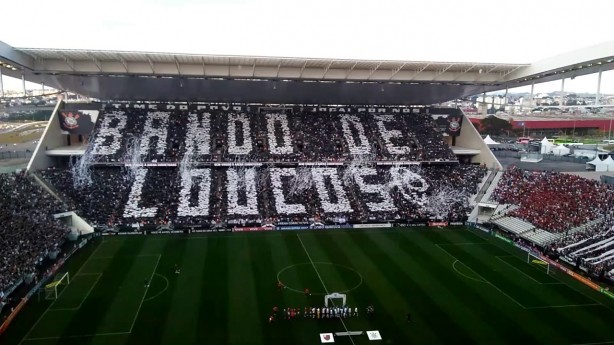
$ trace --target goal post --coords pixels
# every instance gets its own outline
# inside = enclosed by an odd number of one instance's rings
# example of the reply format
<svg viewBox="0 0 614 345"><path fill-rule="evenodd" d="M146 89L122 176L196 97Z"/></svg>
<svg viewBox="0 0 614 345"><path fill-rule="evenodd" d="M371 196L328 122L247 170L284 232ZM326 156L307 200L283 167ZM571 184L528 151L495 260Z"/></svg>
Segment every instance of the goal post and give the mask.
<svg viewBox="0 0 614 345"><path fill-rule="evenodd" d="M531 265L540 269L542 269L547 273L545 274L550 274L550 264L546 261L542 259L538 256L529 252L527 252L527 262Z"/></svg>
<svg viewBox="0 0 614 345"><path fill-rule="evenodd" d="M347 296L344 294L333 292L333 293L326 295L325 296L325 301L324 299L325 305L327 308L329 306L329 302L331 302L334 307L335 305L334 300L337 299L341 299L342 301L341 307L342 306L346 306L346 304Z"/></svg>
<svg viewBox="0 0 614 345"><path fill-rule="evenodd" d="M56 276L52 282L45 285L43 289L45 300L54 300L58 298L59 292L60 287L64 285L68 285L70 282L69 272L67 272L60 274L56 275Z"/></svg>

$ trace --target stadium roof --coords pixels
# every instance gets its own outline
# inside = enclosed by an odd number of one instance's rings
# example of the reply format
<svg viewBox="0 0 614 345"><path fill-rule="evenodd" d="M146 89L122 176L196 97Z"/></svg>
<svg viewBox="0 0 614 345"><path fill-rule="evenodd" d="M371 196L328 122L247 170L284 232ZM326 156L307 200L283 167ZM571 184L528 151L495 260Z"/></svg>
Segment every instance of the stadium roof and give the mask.
<svg viewBox="0 0 614 345"><path fill-rule="evenodd" d="M245 56L205 55L145 52L56 49L28 48L14 48L0 41L0 63L9 64L13 68L3 68L3 74L20 78L23 73L26 80L46 84L56 88L70 91L97 98L117 97L99 88L104 83L106 88L126 79L111 80L115 77L146 77L179 79L179 86L183 87L183 80L194 79L248 81L279 81L355 83L388 85L413 84L430 85L428 93L423 93L427 98L419 103L432 103L489 91L593 73L602 70L614 69L614 42L609 42L563 54L531 64L464 62L366 60ZM141 90L139 94L123 94L130 99L147 99L147 93ZM140 80L138 84L132 81L132 87L151 85L157 83ZM405 89L404 93L417 91L415 86ZM382 104L395 101L382 99ZM396 87L397 92L403 92L402 87ZM156 97L157 93L151 93L150 98ZM207 82L207 85L224 84ZM92 89L93 84L99 85L96 89ZM159 82L167 87L171 84ZM320 103L317 96L313 101ZM376 96L371 102L378 102ZM107 81L98 83L102 78ZM195 82L189 86L197 86Z"/></svg>
<svg viewBox="0 0 614 345"><path fill-rule="evenodd" d="M418 61L366 60L245 56L203 55L144 52L109 51L21 48L17 50L33 58L35 69L52 72L109 73L120 73L147 75L248 78L332 80L371 81L427 81L490 82L497 81L522 67L528 67L528 64L509 64L487 63Z"/></svg>

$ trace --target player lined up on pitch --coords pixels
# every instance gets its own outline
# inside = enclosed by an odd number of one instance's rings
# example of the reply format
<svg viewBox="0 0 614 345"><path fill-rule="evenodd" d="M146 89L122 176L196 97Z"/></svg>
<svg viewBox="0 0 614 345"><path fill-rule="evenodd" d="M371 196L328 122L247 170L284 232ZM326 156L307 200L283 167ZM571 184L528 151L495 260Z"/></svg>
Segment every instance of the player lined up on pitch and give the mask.
<svg viewBox="0 0 614 345"><path fill-rule="evenodd" d="M301 308L284 308L281 312L277 306L272 309L273 313L269 318L269 323L275 322L278 318L286 320L305 319L345 319L359 316L359 311L358 307L351 308L353 307L341 306L343 307L304 307L301 311ZM374 312L373 306L366 307L366 315L369 317L373 316Z"/></svg>

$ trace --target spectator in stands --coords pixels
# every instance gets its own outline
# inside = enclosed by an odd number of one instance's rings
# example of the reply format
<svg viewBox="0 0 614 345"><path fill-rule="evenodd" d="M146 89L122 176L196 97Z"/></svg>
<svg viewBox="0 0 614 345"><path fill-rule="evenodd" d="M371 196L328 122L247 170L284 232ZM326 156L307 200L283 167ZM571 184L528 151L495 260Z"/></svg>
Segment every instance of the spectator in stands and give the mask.
<svg viewBox="0 0 614 345"><path fill-rule="evenodd" d="M0 292L10 288L26 274L37 274L37 269L47 254L58 249L64 243L64 238L69 231L67 227L54 218L51 214L64 211L62 204L39 186L31 177L24 173L13 173L9 174L0 174L0 225L0 238L2 242L0 249Z"/></svg>
<svg viewBox="0 0 614 345"><path fill-rule="evenodd" d="M507 214L527 221L539 228L552 232L564 232L574 227L588 222L598 217L602 212L611 208L614 202L614 190L606 185L574 175L554 172L534 172L526 171L516 168L512 168L505 171L501 180L493 194L494 199L502 203L509 203L521 206Z"/></svg>

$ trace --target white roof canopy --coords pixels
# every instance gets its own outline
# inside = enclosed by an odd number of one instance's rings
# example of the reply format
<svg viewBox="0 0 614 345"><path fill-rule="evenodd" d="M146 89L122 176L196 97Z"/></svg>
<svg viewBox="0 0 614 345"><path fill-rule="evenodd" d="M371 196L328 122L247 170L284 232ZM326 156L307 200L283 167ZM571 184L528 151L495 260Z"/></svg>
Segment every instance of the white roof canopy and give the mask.
<svg viewBox="0 0 614 345"><path fill-rule="evenodd" d="M490 145L499 145L500 143L493 140L490 136L491 135L487 135L485 139L484 140L485 144Z"/></svg>

